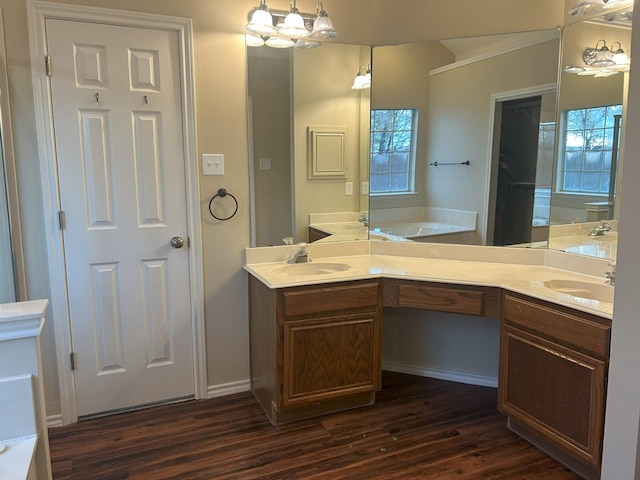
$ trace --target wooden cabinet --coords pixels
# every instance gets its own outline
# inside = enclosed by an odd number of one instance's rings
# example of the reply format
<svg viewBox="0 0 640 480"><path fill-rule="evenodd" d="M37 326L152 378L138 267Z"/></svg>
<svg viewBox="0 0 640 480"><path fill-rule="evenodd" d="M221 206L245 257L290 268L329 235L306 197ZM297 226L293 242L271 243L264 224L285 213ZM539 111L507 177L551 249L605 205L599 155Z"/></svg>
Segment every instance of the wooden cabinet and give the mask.
<svg viewBox="0 0 640 480"><path fill-rule="evenodd" d="M491 317L499 317L500 305L500 289L492 287L448 284L397 279L384 279L384 295L383 300L384 306L397 307L408 307L434 311Z"/></svg>
<svg viewBox="0 0 640 480"><path fill-rule="evenodd" d="M498 403L499 409L508 416L510 428L586 478L599 478L604 424L606 382L608 366L611 322L605 319L511 293L505 293L503 299Z"/></svg>
<svg viewBox="0 0 640 480"><path fill-rule="evenodd" d="M378 280L345 282L271 290L254 277L249 276L250 298L250 354L252 389L271 421L275 424L374 403L375 392L381 388L380 332L381 328L381 296Z"/></svg>

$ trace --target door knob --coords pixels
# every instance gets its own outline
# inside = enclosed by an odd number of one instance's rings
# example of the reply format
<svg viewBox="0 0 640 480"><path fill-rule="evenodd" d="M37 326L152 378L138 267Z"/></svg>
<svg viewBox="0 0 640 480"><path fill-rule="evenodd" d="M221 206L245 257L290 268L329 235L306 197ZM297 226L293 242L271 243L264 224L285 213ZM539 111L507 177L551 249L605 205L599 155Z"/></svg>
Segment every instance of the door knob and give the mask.
<svg viewBox="0 0 640 480"><path fill-rule="evenodd" d="M171 238L170 242L171 246L178 249L183 247L184 245L184 240L182 237L178 236L175 236Z"/></svg>

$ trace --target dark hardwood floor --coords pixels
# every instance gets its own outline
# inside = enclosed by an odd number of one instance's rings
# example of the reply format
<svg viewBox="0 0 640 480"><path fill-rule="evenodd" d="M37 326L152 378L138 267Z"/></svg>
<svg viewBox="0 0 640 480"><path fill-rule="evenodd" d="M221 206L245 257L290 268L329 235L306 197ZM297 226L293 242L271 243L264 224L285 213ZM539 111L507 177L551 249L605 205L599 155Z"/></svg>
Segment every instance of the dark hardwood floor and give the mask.
<svg viewBox="0 0 640 480"><path fill-rule="evenodd" d="M79 422L73 425L49 430L54 477L55 480L128 479L162 480L167 479L386 479L576 479L580 478L549 457L508 430L505 417L496 410L496 389L386 372L383 376L383 387L374 406L276 427L272 426L250 392L210 400L186 402Z"/></svg>

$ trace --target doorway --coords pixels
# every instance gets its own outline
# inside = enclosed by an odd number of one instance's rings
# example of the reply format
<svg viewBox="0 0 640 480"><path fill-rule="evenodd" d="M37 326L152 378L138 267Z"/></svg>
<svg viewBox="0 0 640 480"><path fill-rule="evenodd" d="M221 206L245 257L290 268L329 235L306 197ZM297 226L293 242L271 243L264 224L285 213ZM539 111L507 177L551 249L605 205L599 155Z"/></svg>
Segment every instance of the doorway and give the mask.
<svg viewBox="0 0 640 480"><path fill-rule="evenodd" d="M533 214L536 183L536 172L538 153L541 104L542 96L535 96L501 102L501 115L499 137L498 172L496 190L495 220L493 234L493 245L499 246L530 243L532 239Z"/></svg>
<svg viewBox="0 0 640 480"><path fill-rule="evenodd" d="M41 169L45 215L60 220L47 225L52 308L64 424L75 422L79 416L130 409L185 398L207 398L198 172L196 161L191 24L188 19L149 15L33 1L32 60L50 58L51 71L34 71L39 142L42 146ZM172 135L161 135L168 128Z"/></svg>
<svg viewBox="0 0 640 480"><path fill-rule="evenodd" d="M493 114L494 119L492 132L493 140L490 191L487 215L487 245L517 245L533 247L547 247L551 198L551 185L553 176L555 151L556 97L556 84L550 84L529 89L500 93L492 96Z"/></svg>

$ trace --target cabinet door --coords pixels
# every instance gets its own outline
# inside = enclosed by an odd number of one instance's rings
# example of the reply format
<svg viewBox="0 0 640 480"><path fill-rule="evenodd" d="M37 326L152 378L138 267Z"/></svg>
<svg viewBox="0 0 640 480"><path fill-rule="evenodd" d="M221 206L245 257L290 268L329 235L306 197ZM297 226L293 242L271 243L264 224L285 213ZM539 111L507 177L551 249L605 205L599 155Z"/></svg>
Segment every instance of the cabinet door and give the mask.
<svg viewBox="0 0 640 480"><path fill-rule="evenodd" d="M542 434L571 454L594 465L600 464L604 421L606 366L604 362L507 325L502 325L501 341L500 378L498 395L500 409L514 420Z"/></svg>
<svg viewBox="0 0 640 480"><path fill-rule="evenodd" d="M283 406L294 406L308 404L355 394L375 391L380 389L381 382L380 335L380 322L377 314L370 313L291 321L285 321L284 326L284 363L282 398Z"/></svg>

